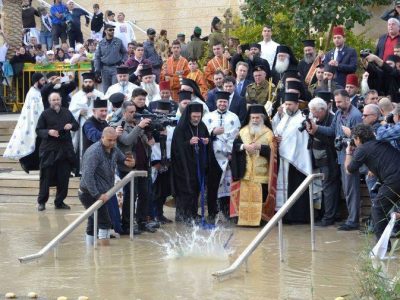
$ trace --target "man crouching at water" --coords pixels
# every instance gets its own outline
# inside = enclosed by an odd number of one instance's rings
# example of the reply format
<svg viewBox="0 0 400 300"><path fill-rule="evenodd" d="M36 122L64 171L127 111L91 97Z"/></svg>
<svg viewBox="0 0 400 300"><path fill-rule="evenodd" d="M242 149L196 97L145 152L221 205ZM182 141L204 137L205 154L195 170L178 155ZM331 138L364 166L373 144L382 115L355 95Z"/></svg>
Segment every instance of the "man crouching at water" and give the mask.
<svg viewBox="0 0 400 300"><path fill-rule="evenodd" d="M80 183L79 195L79 199L86 209L98 200L102 200L104 203L108 201L110 197L105 193L114 186L115 172L117 164L125 164L128 168L133 168L135 164L134 158L127 157L117 148L115 147L117 139L117 134L114 128L110 127L106 127L102 133L101 140L90 146L83 155L82 166L82 175ZM107 208L104 204L98 211L98 236L100 245L109 245L111 222ZM94 220L93 215L88 218L88 223L86 231L87 243L93 243Z"/></svg>

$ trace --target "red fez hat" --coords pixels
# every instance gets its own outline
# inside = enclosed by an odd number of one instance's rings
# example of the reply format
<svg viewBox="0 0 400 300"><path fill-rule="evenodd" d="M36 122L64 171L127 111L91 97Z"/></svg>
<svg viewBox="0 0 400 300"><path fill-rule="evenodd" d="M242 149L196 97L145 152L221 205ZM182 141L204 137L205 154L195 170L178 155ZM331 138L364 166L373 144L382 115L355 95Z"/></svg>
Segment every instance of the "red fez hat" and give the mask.
<svg viewBox="0 0 400 300"><path fill-rule="evenodd" d="M337 26L333 28L333 36L338 35L340 35L344 37L345 35L344 28L341 26Z"/></svg>
<svg viewBox="0 0 400 300"><path fill-rule="evenodd" d="M358 78L356 74L348 74L346 78L346 85L348 84L353 85L357 87L359 87L358 80Z"/></svg>
<svg viewBox="0 0 400 300"><path fill-rule="evenodd" d="M159 86L160 91L165 90L170 90L170 82L168 81L160 81Z"/></svg>

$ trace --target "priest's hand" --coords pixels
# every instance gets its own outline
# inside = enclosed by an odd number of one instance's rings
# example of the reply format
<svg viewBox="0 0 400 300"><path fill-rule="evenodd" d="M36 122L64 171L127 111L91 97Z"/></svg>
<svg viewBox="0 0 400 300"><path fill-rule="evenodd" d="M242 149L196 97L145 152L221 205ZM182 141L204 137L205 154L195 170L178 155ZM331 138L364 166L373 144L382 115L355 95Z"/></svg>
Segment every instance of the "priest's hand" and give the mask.
<svg viewBox="0 0 400 300"><path fill-rule="evenodd" d="M253 143L253 146L255 150L261 150L261 144L259 143Z"/></svg>
<svg viewBox="0 0 400 300"><path fill-rule="evenodd" d="M207 138L201 138L202 141L204 145L207 145L209 143L209 139Z"/></svg>
<svg viewBox="0 0 400 300"><path fill-rule="evenodd" d="M193 145L198 144L199 140L199 138L195 136L193 136L190 140L190 145Z"/></svg>
<svg viewBox="0 0 400 300"><path fill-rule="evenodd" d="M72 128L72 124L69 123L65 125L64 128L66 130L71 130Z"/></svg>
<svg viewBox="0 0 400 300"><path fill-rule="evenodd" d="M217 127L213 129L213 134L215 135L219 135L224 133L224 127Z"/></svg>
<svg viewBox="0 0 400 300"><path fill-rule="evenodd" d="M257 150L255 149L255 145L253 144L248 144L246 145L245 143L244 148L248 153L252 155L253 154L255 154Z"/></svg>
<svg viewBox="0 0 400 300"><path fill-rule="evenodd" d="M313 121L309 121L311 122L307 122L306 127L307 132L312 135L314 135L316 132L318 128L318 125Z"/></svg>
<svg viewBox="0 0 400 300"><path fill-rule="evenodd" d="M134 168L135 166L135 159L132 157L127 156L125 159L124 163L125 165L126 166L130 168Z"/></svg>
<svg viewBox="0 0 400 300"><path fill-rule="evenodd" d="M48 131L48 135L54 137L58 138L59 136L59 132L57 130L51 129Z"/></svg>

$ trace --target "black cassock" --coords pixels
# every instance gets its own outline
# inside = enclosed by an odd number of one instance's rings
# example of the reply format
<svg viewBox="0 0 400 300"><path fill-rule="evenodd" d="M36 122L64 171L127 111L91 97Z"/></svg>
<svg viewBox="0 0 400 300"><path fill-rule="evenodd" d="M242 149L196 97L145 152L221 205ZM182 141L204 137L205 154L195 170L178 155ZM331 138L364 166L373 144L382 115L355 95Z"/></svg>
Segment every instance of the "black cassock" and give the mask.
<svg viewBox="0 0 400 300"><path fill-rule="evenodd" d="M195 145L190 145L190 140L193 136L197 136L201 138L209 138L209 134L206 125L201 121L198 126L191 125L190 122L180 122L174 132L171 147L171 160L172 186L173 194L176 200L176 221L187 221L197 217L198 205L198 199L200 191L200 187L198 173L198 165L201 173L205 178L207 171L208 163L210 156L210 140L208 145L198 144L199 159L196 154ZM206 187L206 182L203 183Z"/></svg>
<svg viewBox="0 0 400 300"><path fill-rule="evenodd" d="M311 64L307 64L304 60L301 60L298 65L298 68L302 81L305 82L306 77L312 65L312 62ZM310 84L312 84L316 82L317 80L316 76L314 75L312 79Z"/></svg>

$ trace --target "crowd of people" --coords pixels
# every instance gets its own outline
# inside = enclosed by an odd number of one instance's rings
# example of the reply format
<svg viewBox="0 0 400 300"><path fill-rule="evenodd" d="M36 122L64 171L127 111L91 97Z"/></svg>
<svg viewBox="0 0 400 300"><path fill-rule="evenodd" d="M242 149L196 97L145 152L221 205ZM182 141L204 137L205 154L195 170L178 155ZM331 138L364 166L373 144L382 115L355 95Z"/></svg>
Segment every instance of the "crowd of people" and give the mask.
<svg viewBox="0 0 400 300"><path fill-rule="evenodd" d="M346 31L339 25L333 29L333 49L325 53L317 52L314 40L304 40L304 57L298 61L289 45L282 45L272 40L273 28L265 24L261 33L263 41L245 44L232 37L227 40L222 31L222 21L216 17L211 21L212 32L208 38L201 38L202 28L195 27L189 43L181 33L170 45L165 29L157 38L154 28L147 29L147 40L142 43L135 40L135 34L124 20L124 14L119 12L116 23L110 11L103 15L95 3L91 25L92 38L84 43L80 29L80 17L85 16L87 26L89 21L87 13L74 7L73 0L65 4L56 0L49 13L42 11L42 28L39 38L41 47L51 47L51 42L41 33L52 32L52 43L61 45L56 55L50 50L30 59L37 63L50 62L56 56L72 61L93 60L93 71L82 74L82 86L78 87L72 78L64 80L58 73L35 73L18 124L3 156L20 160L25 170L40 169L40 192L38 198L38 211L46 210L49 186L57 186L55 209L70 209L64 202L67 193L70 173L81 176L79 198L86 209L98 199L108 203L99 210L99 238L106 243L111 235L129 233L130 185L124 187L121 213L115 195L109 198L106 193L114 184L116 175L123 179L132 169L148 171L148 178L137 178L135 192L137 226L134 233L155 232L161 225L173 222L164 215L163 207L167 198L172 195L176 202L175 221L190 225L194 222L214 223L218 220L232 221L242 226L258 226L270 220L307 176L313 173L324 173L324 179L314 182L313 195L305 192L284 217L284 222L291 224L308 223L310 219L310 195L320 213L316 225L324 227L336 224L342 189L348 212L347 220L338 226L339 231L360 230L360 181L365 179L372 203L372 223L375 234L379 238L387 222L390 209L395 209L400 198L400 169L393 163L400 158L400 91L400 22L398 17L387 18L387 32L379 39L375 55L366 50L359 54L346 43ZM207 206L207 217L198 214L199 204ZM199 59L206 54L209 58L203 69L199 67ZM93 237L93 220L89 219L87 234ZM73 54L65 40L68 36L70 47L78 43L77 53ZM360 61L365 71L360 79L356 72ZM27 0L23 9L33 11ZM400 9L400 1L396 1L396 9ZM18 56L24 55L23 45Z"/></svg>

